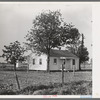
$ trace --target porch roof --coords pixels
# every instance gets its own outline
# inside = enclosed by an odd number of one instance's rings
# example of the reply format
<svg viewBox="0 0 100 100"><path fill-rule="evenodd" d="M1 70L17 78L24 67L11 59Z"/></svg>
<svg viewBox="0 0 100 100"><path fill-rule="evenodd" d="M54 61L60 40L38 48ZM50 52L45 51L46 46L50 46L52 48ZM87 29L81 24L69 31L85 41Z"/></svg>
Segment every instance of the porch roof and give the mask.
<svg viewBox="0 0 100 100"><path fill-rule="evenodd" d="M50 52L50 56L53 57L74 57L79 58L77 56L67 50L55 50L53 48Z"/></svg>

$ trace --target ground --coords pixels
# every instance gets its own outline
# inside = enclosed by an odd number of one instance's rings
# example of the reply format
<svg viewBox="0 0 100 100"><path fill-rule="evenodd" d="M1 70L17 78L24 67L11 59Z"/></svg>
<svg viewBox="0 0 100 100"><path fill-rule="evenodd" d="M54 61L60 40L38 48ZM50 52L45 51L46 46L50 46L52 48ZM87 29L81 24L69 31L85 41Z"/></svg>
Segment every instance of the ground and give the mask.
<svg viewBox="0 0 100 100"><path fill-rule="evenodd" d="M39 71L28 71L30 72L22 71L17 71L17 73L19 80L21 88L21 91L26 91L25 88L27 89L31 88L32 89L35 85L35 88L41 88L38 86L41 86L42 87L42 91L46 92L44 94L47 93L47 88L46 86L52 86L53 90L54 91L58 91L60 90L56 87L57 88L53 88L55 83L56 85L56 86L61 84L62 80L61 81L62 73L60 72L51 72L49 73L41 71L37 72ZM76 87L78 88L78 92L79 91L79 87L80 87L82 83L83 88L81 86L82 89L80 89L81 90L83 89L84 91L84 86L85 88L89 86L89 88L86 88L89 90L87 94L91 94L92 92L92 86L90 86L90 84L92 85L92 72L90 71L78 71L77 73L76 71L74 75L73 72L65 72L64 74L65 78L64 76L65 85L63 87L64 89L68 88L67 90L69 89L68 86L70 85L71 89L70 87L71 91L73 89L73 91L76 89L77 90ZM13 71L0 71L0 91L2 95L2 91L9 90L13 90L13 92L16 91L14 92L18 91L17 88L17 86L14 73ZM38 90L40 91L36 91L33 93L30 94L43 94L41 91L41 89ZM25 93L19 92L23 94L27 94L29 93ZM50 87L48 91L50 90L52 88ZM68 94L68 92L64 93L67 94ZM74 92L73 92L73 94L76 93ZM60 93L61 92L57 93L60 94ZM75 89L74 89L72 88L75 88ZM38 89L34 89L36 90ZM55 94L57 94L56 92ZM39 87L36 87L37 86ZM31 91L32 93L32 90Z"/></svg>

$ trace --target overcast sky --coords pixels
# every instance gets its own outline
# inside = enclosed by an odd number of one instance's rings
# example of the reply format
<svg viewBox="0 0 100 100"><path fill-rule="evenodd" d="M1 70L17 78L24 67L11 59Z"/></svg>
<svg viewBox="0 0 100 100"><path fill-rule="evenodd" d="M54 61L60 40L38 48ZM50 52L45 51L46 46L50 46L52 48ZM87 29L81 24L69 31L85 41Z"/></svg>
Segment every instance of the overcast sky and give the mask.
<svg viewBox="0 0 100 100"><path fill-rule="evenodd" d="M43 3L45 2L39 3L40 2L36 3L35 2L31 3L11 3L7 2L9 3L0 3L0 55L2 54L2 50L4 46L5 45L9 45L10 42L13 42L17 40L22 43L25 41L25 38L24 38L28 32L31 28L32 26L32 22L36 15L37 15L43 11L47 10L51 10L55 11L56 10L60 10L64 19L64 21L68 23L71 23L76 26L75 27L79 29L79 32L84 34L85 38L85 46L88 48L89 54L90 59L92 56L92 50L91 46L92 42L92 22L91 24L92 18L92 6L88 4L74 3L62 2L64 3L49 3L51 2ZM0 58L0 62L3 62L3 59Z"/></svg>

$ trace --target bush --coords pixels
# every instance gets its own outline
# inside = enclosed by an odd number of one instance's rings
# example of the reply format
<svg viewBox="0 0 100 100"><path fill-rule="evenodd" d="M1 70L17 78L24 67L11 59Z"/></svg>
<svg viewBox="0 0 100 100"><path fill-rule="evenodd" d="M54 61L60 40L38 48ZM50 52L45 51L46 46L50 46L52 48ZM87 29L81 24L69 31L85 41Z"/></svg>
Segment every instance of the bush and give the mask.
<svg viewBox="0 0 100 100"><path fill-rule="evenodd" d="M67 83L62 86L61 83L53 83L55 84L50 83L47 85L40 84L32 86L32 85L25 88L19 91L14 92L12 87L11 89L12 84L10 85L4 84L0 84L0 95L21 95L19 94L28 95L92 95L92 81L78 81L80 82L75 82Z"/></svg>
<svg viewBox="0 0 100 100"><path fill-rule="evenodd" d="M49 85L41 85L33 86L29 86L20 91L18 94L23 94L30 95L28 94L35 95L88 95L86 94L91 95L92 91L91 92L92 88L91 82L85 81L80 81L78 82L74 82L68 83L66 84L62 87L60 83L53 83L55 84L50 83ZM86 84L86 86L83 85ZM88 85L88 89L87 87Z"/></svg>
<svg viewBox="0 0 100 100"><path fill-rule="evenodd" d="M13 88L13 84L8 85L6 84L0 84L0 95L15 95L17 93L14 92L12 86Z"/></svg>
<svg viewBox="0 0 100 100"><path fill-rule="evenodd" d="M1 95L16 95L16 92L15 92L11 90L3 90L0 94Z"/></svg>

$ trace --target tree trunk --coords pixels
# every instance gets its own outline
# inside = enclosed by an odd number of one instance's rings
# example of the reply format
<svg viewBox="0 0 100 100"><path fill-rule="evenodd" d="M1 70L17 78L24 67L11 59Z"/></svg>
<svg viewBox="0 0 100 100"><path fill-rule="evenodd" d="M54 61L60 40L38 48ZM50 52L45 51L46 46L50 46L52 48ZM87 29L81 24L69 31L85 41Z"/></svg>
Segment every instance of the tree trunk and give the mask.
<svg viewBox="0 0 100 100"><path fill-rule="evenodd" d="M50 65L49 67L50 59L50 49L48 49L47 60L47 72L50 72Z"/></svg>
<svg viewBox="0 0 100 100"><path fill-rule="evenodd" d="M50 72L50 67L49 69L50 65L49 67L50 59L50 54L48 52L47 59L47 72Z"/></svg>
<svg viewBox="0 0 100 100"><path fill-rule="evenodd" d="M16 64L14 64L14 71L17 84L19 90L20 90L20 86L18 78L16 71Z"/></svg>
<svg viewBox="0 0 100 100"><path fill-rule="evenodd" d="M26 80L27 86L28 84L28 76L29 72L28 74L29 70L29 65L28 63L27 70Z"/></svg>
<svg viewBox="0 0 100 100"><path fill-rule="evenodd" d="M81 62L79 60L79 71L81 71Z"/></svg>

